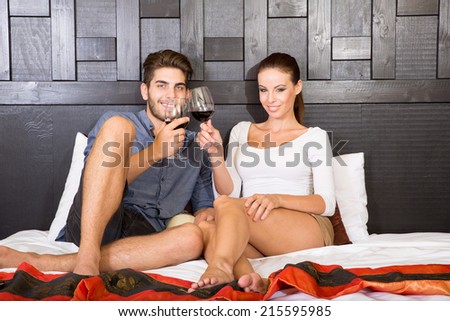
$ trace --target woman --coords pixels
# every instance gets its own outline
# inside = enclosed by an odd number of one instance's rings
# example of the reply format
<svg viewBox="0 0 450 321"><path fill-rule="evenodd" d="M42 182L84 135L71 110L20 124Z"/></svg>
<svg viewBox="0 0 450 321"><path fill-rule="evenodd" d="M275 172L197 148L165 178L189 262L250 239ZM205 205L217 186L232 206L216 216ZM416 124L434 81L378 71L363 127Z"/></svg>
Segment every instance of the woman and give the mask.
<svg viewBox="0 0 450 321"><path fill-rule="evenodd" d="M260 102L268 115L267 121L260 123L240 122L231 131L227 162L220 151L223 142L219 132L210 122L202 124L198 139L200 146L208 151L213 165L214 188L221 196L217 198L214 205L216 210L215 227L211 241L207 244L205 257L208 262L208 268L197 283L192 284L191 290L222 283L227 283L234 279L233 274L240 277L238 281L239 285L247 290L263 291L266 283L255 273L245 259L282 254L305 249L331 245L334 236L331 221L326 217L332 215L335 209L334 186L331 159L332 155L327 133L318 127L307 128L300 122L303 113L302 84L298 65L294 57L281 53L274 53L266 58L260 63L257 76Z"/></svg>

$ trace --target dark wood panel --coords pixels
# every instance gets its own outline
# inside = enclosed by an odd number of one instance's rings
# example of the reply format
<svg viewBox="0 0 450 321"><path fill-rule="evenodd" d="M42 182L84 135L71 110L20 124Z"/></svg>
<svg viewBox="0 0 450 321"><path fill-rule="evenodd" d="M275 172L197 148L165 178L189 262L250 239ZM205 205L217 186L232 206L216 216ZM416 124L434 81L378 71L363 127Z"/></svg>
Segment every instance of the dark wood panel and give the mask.
<svg viewBox="0 0 450 321"><path fill-rule="evenodd" d="M180 15L179 0L140 0L140 16L144 18L150 18L154 17L155 18L160 17L158 18L169 17L179 17Z"/></svg>
<svg viewBox="0 0 450 321"><path fill-rule="evenodd" d="M450 1L440 1L439 29L439 35L438 42L439 40L438 49L438 78L450 78Z"/></svg>
<svg viewBox="0 0 450 321"><path fill-rule="evenodd" d="M372 0L332 0L332 36L344 36L348 37L351 36L355 37L362 36L371 36L371 26Z"/></svg>
<svg viewBox="0 0 450 321"><path fill-rule="evenodd" d="M307 17L307 0L269 0L268 7L268 17Z"/></svg>
<svg viewBox="0 0 450 321"><path fill-rule="evenodd" d="M332 67L331 80L371 80L371 66L370 61L361 61L355 60L353 61L332 61Z"/></svg>
<svg viewBox="0 0 450 321"><path fill-rule="evenodd" d="M331 1L327 0L310 0L308 3L308 11L309 15L308 20L308 45L308 79L330 79L331 73Z"/></svg>
<svg viewBox="0 0 450 321"><path fill-rule="evenodd" d="M376 81L371 80L357 81L304 81L303 86L303 92L306 104L376 103L450 102L450 80L441 80L410 80L396 81L392 80ZM53 104L60 105L62 101L66 104L86 105L101 104L139 104L143 103L140 93L140 82L0 82L0 105L16 104L23 105ZM195 87L203 85L209 86L217 104L259 104L257 85L255 81L191 81L189 87Z"/></svg>
<svg viewBox="0 0 450 321"><path fill-rule="evenodd" d="M116 37L116 31L117 27L116 22L116 0L76 0L76 37Z"/></svg>
<svg viewBox="0 0 450 321"><path fill-rule="evenodd" d="M407 16L414 15L437 15L439 10L439 4L439 0L398 0L397 9L397 13L399 16L403 15ZM441 0L440 2L446 2L446 0Z"/></svg>
<svg viewBox="0 0 450 321"><path fill-rule="evenodd" d="M206 61L204 64L204 79L207 81L214 80L218 81L223 80L233 80L240 81L243 79L244 71L244 66L243 62L228 61L214 62L210 62Z"/></svg>
<svg viewBox="0 0 450 321"><path fill-rule="evenodd" d="M140 44L139 29L140 25L139 12L139 0L116 0L117 12L117 80L140 80Z"/></svg>
<svg viewBox="0 0 450 321"><path fill-rule="evenodd" d="M10 17L11 29L11 68L12 80L17 81L29 80L38 81L48 81L52 79L51 76L51 45L50 18L26 18Z"/></svg>
<svg viewBox="0 0 450 321"><path fill-rule="evenodd" d="M395 47L395 39L396 33L395 29L396 9L396 0L373 0L373 22L372 26L373 30L372 41L372 79L395 79L395 62L396 58Z"/></svg>
<svg viewBox="0 0 450 321"><path fill-rule="evenodd" d="M53 123L50 108L39 108L35 109L24 106L2 106L0 110L1 117L0 136L5 137L14 137L14 143L9 139L0 139L0 162L2 166L0 173L0 181L2 182L0 204L2 223L0 229L0 236L5 237L15 231L34 228L47 229L52 218L53 192L52 184L53 170L53 154L52 149Z"/></svg>
<svg viewBox="0 0 450 321"><path fill-rule="evenodd" d="M140 36L141 40L141 66L149 53L165 49L171 49L180 52L180 19L174 19L170 18L164 19L152 19L141 19L141 32Z"/></svg>
<svg viewBox="0 0 450 321"><path fill-rule="evenodd" d="M437 70L437 56L436 54L438 21L436 16L418 16L416 17L398 17L396 28L396 79L432 79L436 78Z"/></svg>
<svg viewBox="0 0 450 321"><path fill-rule="evenodd" d="M9 0L9 10L11 16L33 16L35 17L42 16L49 17L49 0Z"/></svg>
<svg viewBox="0 0 450 321"><path fill-rule="evenodd" d="M220 0L207 0L209 1L204 1L205 37L244 37L244 0L230 0L226 1Z"/></svg>
<svg viewBox="0 0 450 321"><path fill-rule="evenodd" d="M9 50L10 46L9 35L9 28L8 5L8 0L0 0L0 35L3 35L0 38L0 80L10 80L10 61Z"/></svg>
<svg viewBox="0 0 450 321"><path fill-rule="evenodd" d="M296 58L297 62L299 65L301 73L301 79L306 80L307 78L307 41L308 37L307 30L307 19L303 18L290 18L280 19L268 19L268 54L275 52L285 52ZM286 30L286 32L280 32L280 30Z"/></svg>
<svg viewBox="0 0 450 321"><path fill-rule="evenodd" d="M116 61L116 38L99 37L90 37L88 38L76 38L76 49L77 61Z"/></svg>
<svg viewBox="0 0 450 321"><path fill-rule="evenodd" d="M260 61L267 56L267 1L251 0L246 0L245 5L245 16L244 21L245 35L244 39L245 51L245 79L249 80L256 79L256 68Z"/></svg>
<svg viewBox="0 0 450 321"><path fill-rule="evenodd" d="M51 29L52 51L52 80L75 80L76 75L75 66L75 44L74 40L75 34L75 7L74 0L51 0Z"/></svg>
<svg viewBox="0 0 450 321"><path fill-rule="evenodd" d="M335 37L332 41L333 44L332 55L333 60L367 60L371 58L371 37Z"/></svg>
<svg viewBox="0 0 450 321"><path fill-rule="evenodd" d="M117 71L117 63L114 61L104 61L92 62L86 61L84 62L82 61L77 63L77 77L78 81L116 81L118 72Z"/></svg>
<svg viewBox="0 0 450 321"><path fill-rule="evenodd" d="M450 164L448 160L450 156L450 129L447 122L450 117L450 111L448 104L426 105L417 104L413 105L396 105L380 105L364 106L362 111L363 121L363 130L361 134L368 140L364 150L366 162L365 167L366 184L368 192L369 230L375 233L432 231L450 232L450 217L448 213L448 204L450 200ZM406 217L398 214L407 213Z"/></svg>
<svg viewBox="0 0 450 321"><path fill-rule="evenodd" d="M203 79L204 43L203 36L204 38L204 25L203 4L203 0L180 0L181 10L181 52L188 57L192 65L194 72L192 79L201 80Z"/></svg>
<svg viewBox="0 0 450 321"><path fill-rule="evenodd" d="M205 61L238 61L243 60L244 55L243 50L243 38L221 37L216 38L204 38L205 48Z"/></svg>

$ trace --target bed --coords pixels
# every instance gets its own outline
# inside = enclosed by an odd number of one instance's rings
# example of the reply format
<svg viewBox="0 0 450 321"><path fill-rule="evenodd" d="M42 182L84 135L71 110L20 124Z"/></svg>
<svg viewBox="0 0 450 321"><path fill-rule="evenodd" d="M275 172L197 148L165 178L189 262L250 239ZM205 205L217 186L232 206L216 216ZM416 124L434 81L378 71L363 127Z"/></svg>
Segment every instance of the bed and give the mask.
<svg viewBox="0 0 450 321"><path fill-rule="evenodd" d="M251 260L256 271L271 281L267 294L242 292L235 282L188 294L186 290L190 282L198 280L206 266L206 261L200 259L173 266L144 271L135 271L128 269L106 273L93 277L84 277L58 271L39 271L25 261L18 269L6 268L0 269L0 300L184 300L264 300L277 301L300 300L406 300L429 300L450 301L450 233L426 232L369 234L367 227L368 217L364 170L364 153L360 152L333 157L329 163L333 167L336 189L337 208L333 220L336 246L300 251L283 255ZM72 199L76 192L83 163L83 152L87 138L79 132L75 139L71 163L57 211L49 230L22 230L0 241L0 245L7 246L22 251L57 254L77 252L75 244L54 241L66 218Z"/></svg>

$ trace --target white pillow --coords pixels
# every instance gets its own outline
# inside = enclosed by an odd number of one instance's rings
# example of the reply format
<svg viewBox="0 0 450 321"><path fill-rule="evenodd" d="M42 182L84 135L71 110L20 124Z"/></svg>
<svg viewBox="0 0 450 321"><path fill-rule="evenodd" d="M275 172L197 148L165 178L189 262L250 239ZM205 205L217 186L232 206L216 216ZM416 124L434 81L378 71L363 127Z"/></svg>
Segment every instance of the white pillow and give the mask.
<svg viewBox="0 0 450 321"><path fill-rule="evenodd" d="M87 144L87 137L81 133L77 133L75 141L70 169L66 181L64 191L60 200L57 211L50 227L48 238L51 241L55 241L61 229L65 226L67 217L75 195L78 190L81 174L84 164L84 150Z"/></svg>
<svg viewBox="0 0 450 321"><path fill-rule="evenodd" d="M333 157L333 170L334 174L336 199L341 215L342 220L349 238L352 243L356 243L360 241L366 240L369 236L367 228L368 217L367 204L367 196L365 186L364 163L364 153L360 152Z"/></svg>

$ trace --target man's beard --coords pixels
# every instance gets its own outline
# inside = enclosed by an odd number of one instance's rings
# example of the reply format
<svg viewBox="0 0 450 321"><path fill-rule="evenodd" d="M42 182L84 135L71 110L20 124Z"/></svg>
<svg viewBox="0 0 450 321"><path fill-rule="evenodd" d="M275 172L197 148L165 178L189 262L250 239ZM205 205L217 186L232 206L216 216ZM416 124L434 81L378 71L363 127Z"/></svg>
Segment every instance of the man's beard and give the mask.
<svg viewBox="0 0 450 321"><path fill-rule="evenodd" d="M161 114L158 109L155 105L152 100L149 99L147 102L147 107L150 112L153 116L159 120L163 121L164 123L165 119L165 115Z"/></svg>

